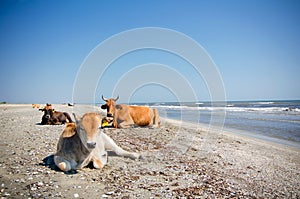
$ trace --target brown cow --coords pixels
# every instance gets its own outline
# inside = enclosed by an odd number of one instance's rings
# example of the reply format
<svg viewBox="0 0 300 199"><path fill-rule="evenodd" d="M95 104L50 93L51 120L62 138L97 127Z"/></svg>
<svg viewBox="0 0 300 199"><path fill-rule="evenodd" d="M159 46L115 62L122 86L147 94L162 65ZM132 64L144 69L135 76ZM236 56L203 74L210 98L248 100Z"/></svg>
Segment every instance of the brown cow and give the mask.
<svg viewBox="0 0 300 199"><path fill-rule="evenodd" d="M55 110L51 108L52 109L46 109L50 107L45 107L45 108L40 110L44 112L44 116L43 114L41 124L44 125L57 125L64 124L68 122L71 123L73 122L70 116L67 112L63 112L55 111Z"/></svg>
<svg viewBox="0 0 300 199"><path fill-rule="evenodd" d="M142 106L131 106L123 104L116 104L116 102L119 98L119 96L115 99L107 99L102 96L102 98L106 103L107 104L101 106L102 109L106 109L107 111L107 117L113 117L113 126L116 128L128 128L134 126L147 126L155 128L155 127L159 128L160 126L160 120L159 115L157 109L153 109L148 107Z"/></svg>
<svg viewBox="0 0 300 199"><path fill-rule="evenodd" d="M129 152L122 149L121 147L117 146L115 142L98 127L101 125L101 120L100 116L96 113L86 113L79 121L74 114L74 116L77 124L73 123L67 124L59 139L57 146L57 151L54 157L54 161L57 166L63 171L68 172L68 171L80 169L86 166L92 161L94 167L98 169L102 168L107 162L108 151L113 151L118 155L128 157L134 159L142 158L139 153Z"/></svg>

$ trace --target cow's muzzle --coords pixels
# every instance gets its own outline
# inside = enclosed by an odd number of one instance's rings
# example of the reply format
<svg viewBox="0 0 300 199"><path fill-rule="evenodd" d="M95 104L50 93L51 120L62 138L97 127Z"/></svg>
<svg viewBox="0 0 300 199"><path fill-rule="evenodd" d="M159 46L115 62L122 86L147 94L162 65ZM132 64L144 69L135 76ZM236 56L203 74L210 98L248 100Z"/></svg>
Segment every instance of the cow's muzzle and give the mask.
<svg viewBox="0 0 300 199"><path fill-rule="evenodd" d="M107 117L113 117L113 114L109 113L107 113Z"/></svg>
<svg viewBox="0 0 300 199"><path fill-rule="evenodd" d="M91 149L95 148L96 146L96 142L92 142L88 141L87 143L87 147Z"/></svg>

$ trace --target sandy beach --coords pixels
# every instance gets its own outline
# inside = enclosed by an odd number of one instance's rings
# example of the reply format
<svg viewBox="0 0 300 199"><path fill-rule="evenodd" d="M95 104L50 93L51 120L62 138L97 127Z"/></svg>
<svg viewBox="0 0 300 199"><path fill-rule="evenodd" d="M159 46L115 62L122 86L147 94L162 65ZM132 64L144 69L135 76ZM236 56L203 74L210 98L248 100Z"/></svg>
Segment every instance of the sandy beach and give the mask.
<svg viewBox="0 0 300 199"><path fill-rule="evenodd" d="M112 137L118 145L129 151L142 152L144 160L135 160L111 155L108 159L108 163L101 171L90 167L80 170L75 174L66 174L58 170L53 163L53 157L58 139L65 125L47 126L40 125L42 113L28 104L19 105L5 104L0 106L0 152L0 174L1 198L139 198L300 198L300 149L251 138L241 136L228 132L222 132L211 129L209 130L198 126L166 119L162 119L161 128L157 129L144 128L122 129L104 129L105 133ZM98 112L104 114L99 108L85 105L76 105L72 107L65 105L53 105L55 110L82 115L87 112Z"/></svg>

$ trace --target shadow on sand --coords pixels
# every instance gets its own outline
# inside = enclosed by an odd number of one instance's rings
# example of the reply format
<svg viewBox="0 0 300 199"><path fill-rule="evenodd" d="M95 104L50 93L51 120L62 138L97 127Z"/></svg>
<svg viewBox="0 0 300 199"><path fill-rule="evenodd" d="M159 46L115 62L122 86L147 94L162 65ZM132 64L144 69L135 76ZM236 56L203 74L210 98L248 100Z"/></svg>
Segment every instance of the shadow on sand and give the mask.
<svg viewBox="0 0 300 199"><path fill-rule="evenodd" d="M46 157L42 160L43 162L39 164L42 166L44 166L50 168L50 169L58 172L63 172L55 165L54 158L54 154L50 155ZM75 174L78 172L75 170L70 170L72 171L64 172L66 174Z"/></svg>

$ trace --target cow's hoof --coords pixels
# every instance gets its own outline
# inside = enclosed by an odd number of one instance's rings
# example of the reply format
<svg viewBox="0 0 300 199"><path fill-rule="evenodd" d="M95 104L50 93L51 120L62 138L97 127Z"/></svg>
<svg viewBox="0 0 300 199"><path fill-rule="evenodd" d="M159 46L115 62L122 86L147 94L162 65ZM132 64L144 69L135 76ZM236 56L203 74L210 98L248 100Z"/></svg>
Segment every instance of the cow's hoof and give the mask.
<svg viewBox="0 0 300 199"><path fill-rule="evenodd" d="M73 170L71 170L64 172L65 174L69 175L79 173L77 171L72 169Z"/></svg>
<svg viewBox="0 0 300 199"><path fill-rule="evenodd" d="M65 162L61 162L61 164L60 162L58 166L60 170L65 171L66 171L67 167L67 166Z"/></svg>

